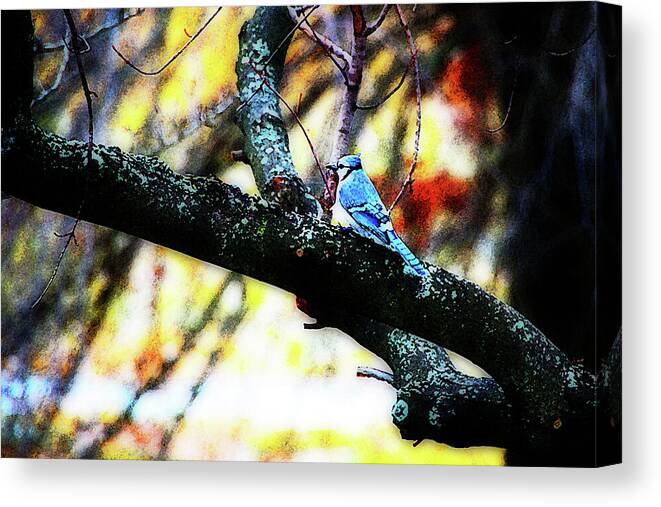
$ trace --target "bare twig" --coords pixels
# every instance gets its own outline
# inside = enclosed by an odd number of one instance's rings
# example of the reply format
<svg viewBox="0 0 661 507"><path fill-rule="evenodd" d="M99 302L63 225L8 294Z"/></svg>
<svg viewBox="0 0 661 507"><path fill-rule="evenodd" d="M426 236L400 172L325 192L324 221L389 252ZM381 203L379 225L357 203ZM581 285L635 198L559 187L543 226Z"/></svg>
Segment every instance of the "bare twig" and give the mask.
<svg viewBox="0 0 661 507"><path fill-rule="evenodd" d="M487 133L496 133L504 128L509 118L513 102L513 100L518 80L519 65L517 61L514 78L510 95L507 108L503 119L501 123L497 128L493 129L486 128Z"/></svg>
<svg viewBox="0 0 661 507"><path fill-rule="evenodd" d="M257 90L261 90L262 87L265 87L275 94L281 102L282 102L292 115L301 129L307 141L314 158L319 171L324 183L326 189L329 194L331 193L329 181L314 147L314 145L305 128L299 116L278 91L270 85L266 79L257 68L255 64L251 60L250 64L257 75L261 80L261 84Z"/></svg>
<svg viewBox="0 0 661 507"><path fill-rule="evenodd" d="M509 45L515 42L518 38L518 34L514 34L511 38L503 42L503 45Z"/></svg>
<svg viewBox="0 0 661 507"><path fill-rule="evenodd" d="M413 175L416 169L419 150L421 127L421 99L422 95L421 90L420 77L417 54L417 49L411 32L403 12L399 5L394 5L399 17L400 23L404 31L413 62L416 90L416 103L417 107L416 120L416 126L413 157L410 170L397 196L388 209L389 215L401 199L406 188L409 187L412 194Z"/></svg>
<svg viewBox="0 0 661 507"><path fill-rule="evenodd" d="M387 4L384 5L377 18L374 22L366 28L366 35L369 36L373 34L383 23L392 5Z"/></svg>
<svg viewBox="0 0 661 507"><path fill-rule="evenodd" d="M298 28L309 38L314 41L343 62L345 64L345 68L349 67L351 60L350 54L326 36L317 32L308 22L304 25L299 23ZM298 15L294 9L289 8L290 15L294 21L298 21Z"/></svg>
<svg viewBox="0 0 661 507"><path fill-rule="evenodd" d="M89 48L89 40L98 36L107 31L111 30L120 26L127 21L144 13L145 8L137 8L135 12L130 12L127 14L114 21L100 25L95 29L86 34L80 34L79 37ZM43 54L53 52L67 48L66 40L58 43L47 44L49 43L42 44L38 49L39 52Z"/></svg>
<svg viewBox="0 0 661 507"><path fill-rule="evenodd" d="M318 34L312 27L308 20L306 24L311 31L317 43L322 49L327 56L335 66L339 70L343 77L345 85L348 85L348 81L349 83L346 67L349 66L346 62L344 67L339 63L333 53L323 42L323 41Z"/></svg>
<svg viewBox="0 0 661 507"><path fill-rule="evenodd" d="M96 95L89 87L81 57L81 51L79 45L79 37L76 26L69 8L63 10L71 35L71 49L75 56L80 78L86 101L88 114L88 138L86 154L86 169L88 172L91 168L94 136L93 121L92 95ZM74 223L70 231L64 234L57 234L55 235L62 238L66 237L66 242L59 255L55 266L44 288L30 308L34 308L40 303L55 279L67 250L72 241L77 244L75 233L80 220L81 213L85 202L86 187L83 192Z"/></svg>
<svg viewBox="0 0 661 507"><path fill-rule="evenodd" d="M385 382L389 384L394 386L394 378L393 374L384 371L379 369L369 367L359 366L358 365L356 373L357 377L370 378Z"/></svg>
<svg viewBox="0 0 661 507"><path fill-rule="evenodd" d="M154 71L145 71L141 69L134 64L127 58L113 45L112 46L113 51L129 66L139 73L143 75L151 76L160 74L163 71L179 57L195 40L207 27L219 13L222 9L221 5L209 18L183 46L163 65L158 69Z"/></svg>
<svg viewBox="0 0 661 507"><path fill-rule="evenodd" d="M544 49L546 53L552 56L559 57L566 56L575 52L580 49L591 39L595 32L597 28L593 28L588 34L582 42L578 45L566 51L559 52L548 49Z"/></svg>
<svg viewBox="0 0 661 507"><path fill-rule="evenodd" d="M356 108L360 110L368 110L377 108L384 104L387 100L395 94L403 85L408 74L410 70L413 65L413 58L411 57L397 85L391 90L381 99L375 103L363 105L359 104L356 104Z"/></svg>
<svg viewBox="0 0 661 507"><path fill-rule="evenodd" d="M42 89L40 93L33 99L33 105L38 103L46 99L52 93L59 88L66 70L68 63L69 63L70 53L69 47L64 40L69 35L65 32L61 46L63 50L62 59L59 65L52 84L48 88L44 88L41 82L38 78L37 81ZM67 26L67 30L69 30L68 25Z"/></svg>
<svg viewBox="0 0 661 507"><path fill-rule="evenodd" d="M305 14L288 33L282 40L267 60L263 65L265 67L270 63L275 56L287 42L289 38L303 23L307 22L308 18L319 6L317 5L311 7Z"/></svg>

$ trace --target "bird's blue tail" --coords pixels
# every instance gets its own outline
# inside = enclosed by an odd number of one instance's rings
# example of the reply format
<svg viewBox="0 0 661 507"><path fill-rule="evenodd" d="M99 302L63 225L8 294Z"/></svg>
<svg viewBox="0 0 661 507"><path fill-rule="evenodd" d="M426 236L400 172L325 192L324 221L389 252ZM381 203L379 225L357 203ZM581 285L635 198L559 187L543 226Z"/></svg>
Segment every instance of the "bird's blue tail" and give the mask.
<svg viewBox="0 0 661 507"><path fill-rule="evenodd" d="M408 266L416 272L419 276L423 277L430 276L429 272L422 264L406 245L397 235L394 230L391 230L386 233L390 243L389 244L402 258Z"/></svg>

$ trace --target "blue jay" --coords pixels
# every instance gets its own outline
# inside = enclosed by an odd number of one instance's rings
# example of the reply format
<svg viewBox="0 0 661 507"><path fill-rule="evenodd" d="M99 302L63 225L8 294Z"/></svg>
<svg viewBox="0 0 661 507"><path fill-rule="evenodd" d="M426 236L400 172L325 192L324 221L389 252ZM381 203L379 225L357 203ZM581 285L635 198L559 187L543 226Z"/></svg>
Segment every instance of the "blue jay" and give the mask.
<svg viewBox="0 0 661 507"><path fill-rule="evenodd" d="M334 171L338 177L336 200L332 208L333 216L340 225L351 228L359 234L391 249L398 253L409 267L420 276L424 277L429 276L429 272L397 235L394 229L387 210L373 184L364 170L359 155L345 155L338 159L336 163L325 166Z"/></svg>

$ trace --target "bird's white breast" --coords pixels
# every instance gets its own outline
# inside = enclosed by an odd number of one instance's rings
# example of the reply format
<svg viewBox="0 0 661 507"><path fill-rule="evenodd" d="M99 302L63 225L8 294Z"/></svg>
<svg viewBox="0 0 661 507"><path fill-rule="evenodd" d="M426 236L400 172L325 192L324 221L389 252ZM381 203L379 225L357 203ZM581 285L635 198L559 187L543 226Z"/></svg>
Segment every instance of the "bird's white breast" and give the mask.
<svg viewBox="0 0 661 507"><path fill-rule="evenodd" d="M333 220L333 222L343 227L351 227L355 229L357 225L353 218L349 214L341 205L338 198L335 202L331 209Z"/></svg>
<svg viewBox="0 0 661 507"><path fill-rule="evenodd" d="M340 198L342 187L353 177L353 173L344 178L339 181L336 193L336 200L331 209L333 220L334 222L343 227L350 227L353 229L362 233L361 229L351 216L340 203Z"/></svg>

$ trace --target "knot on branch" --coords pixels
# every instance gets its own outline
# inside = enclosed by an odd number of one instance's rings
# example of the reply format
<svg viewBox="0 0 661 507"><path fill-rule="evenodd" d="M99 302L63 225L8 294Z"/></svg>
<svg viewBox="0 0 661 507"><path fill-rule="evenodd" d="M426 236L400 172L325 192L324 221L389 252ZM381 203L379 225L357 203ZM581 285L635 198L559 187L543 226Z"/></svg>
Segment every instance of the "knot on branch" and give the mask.
<svg viewBox="0 0 661 507"><path fill-rule="evenodd" d="M459 447L474 445L504 445L509 417L509 408L502 390L493 379L472 377L461 372L456 368L443 348L423 339L398 330L394 330L389 334L388 347L389 362L393 368L397 393L397 401L392 410L393 421L405 439L418 440L428 438Z"/></svg>
<svg viewBox="0 0 661 507"><path fill-rule="evenodd" d="M268 200L278 203L284 210L304 215L318 208L318 204L314 197L308 193L306 188L302 181L297 177L290 177L286 175L276 175L266 185L262 191L263 196Z"/></svg>

